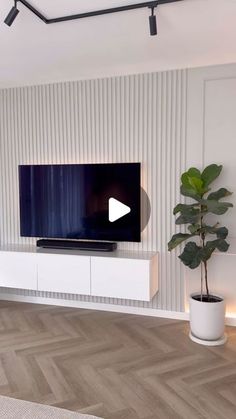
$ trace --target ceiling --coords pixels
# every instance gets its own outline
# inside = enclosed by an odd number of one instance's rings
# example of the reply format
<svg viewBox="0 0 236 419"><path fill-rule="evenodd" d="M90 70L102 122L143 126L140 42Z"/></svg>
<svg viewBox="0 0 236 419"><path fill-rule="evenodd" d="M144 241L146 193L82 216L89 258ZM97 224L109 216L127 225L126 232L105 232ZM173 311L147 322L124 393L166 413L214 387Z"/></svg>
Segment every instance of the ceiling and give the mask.
<svg viewBox="0 0 236 419"><path fill-rule="evenodd" d="M157 12L158 36L150 37L148 23L149 9L142 9L68 22L46 25L19 3L18 7L20 12L11 28L2 23L13 4L13 0L0 0L0 88L15 86L38 84L69 80L75 80L154 71L236 62L236 0L184 0L180 2L159 6ZM28 0L38 9L49 18L53 17L139 2L130 0L61 0L53 1L43 0Z"/></svg>

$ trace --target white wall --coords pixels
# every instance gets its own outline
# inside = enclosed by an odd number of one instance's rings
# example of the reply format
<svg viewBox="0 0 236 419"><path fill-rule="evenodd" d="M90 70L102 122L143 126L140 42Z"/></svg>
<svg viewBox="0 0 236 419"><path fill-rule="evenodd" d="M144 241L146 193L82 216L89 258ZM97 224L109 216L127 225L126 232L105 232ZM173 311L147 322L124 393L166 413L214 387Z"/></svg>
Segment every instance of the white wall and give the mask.
<svg viewBox="0 0 236 419"><path fill-rule="evenodd" d="M223 163L224 169L220 183L233 191L232 203L236 201L236 159L235 154L236 120L235 116L236 102L236 64L183 71L174 71L88 81L74 82L4 90L0 91L0 191L1 201L0 222L2 243L20 243L32 241L19 238L19 221L17 165L24 163L41 163L142 161L142 185L147 191L151 200L152 210L151 220L143 235L141 245L124 244L120 247L133 249L158 250L161 256L160 273L160 290L157 296L150 304L130 301L92 298L80 296L5 290L6 292L27 295L68 299L72 301L90 301L104 304L120 304L125 307L148 308L176 311L184 310L188 293L199 288L198 271L184 270L175 253L167 254L167 243L175 229L172 208L179 200L179 182L180 174L186 167L194 165L200 168L209 163ZM225 295L227 299L227 311L236 315L236 283L234 279L236 267L236 207L222 218L230 230L230 251L226 254L215 255L209 266L210 284L212 291Z"/></svg>
<svg viewBox="0 0 236 419"><path fill-rule="evenodd" d="M233 192L233 196L227 199L234 204L234 208L229 210L224 216L215 216L213 220L221 222L229 229L229 239L230 247L228 253L216 253L209 264L209 281L211 290L226 297L228 313L236 314L236 283L235 279L236 265L236 119L235 115L236 105L236 64L224 66L208 67L189 71L188 78L188 101L187 124L187 167L196 166L200 168L212 163L223 164L223 170L221 176L214 184L214 188L225 187ZM188 268L185 272L186 278L186 305L188 294L199 289L199 270L191 271Z"/></svg>
<svg viewBox="0 0 236 419"><path fill-rule="evenodd" d="M142 185L147 192L151 201L152 210L150 222L143 233L141 244L120 244L122 248L146 250L158 250L160 254L159 282L160 286L158 294L151 303L92 298L85 296L69 296L57 294L56 298L68 298L78 300L137 306L179 311L183 310L184 295L182 268L174 253L167 253L167 245L174 228L174 219L172 215L172 209L179 197L179 177L185 166L186 83L186 70L87 81L73 82L31 87L0 90L0 142L1 146L0 165L0 190L1 200L0 223L2 243L26 243L35 241L20 238L19 231L18 177L18 164L48 163L123 162L141 161L142 165ZM39 294L48 297L49 293ZM29 295L37 295L34 291Z"/></svg>

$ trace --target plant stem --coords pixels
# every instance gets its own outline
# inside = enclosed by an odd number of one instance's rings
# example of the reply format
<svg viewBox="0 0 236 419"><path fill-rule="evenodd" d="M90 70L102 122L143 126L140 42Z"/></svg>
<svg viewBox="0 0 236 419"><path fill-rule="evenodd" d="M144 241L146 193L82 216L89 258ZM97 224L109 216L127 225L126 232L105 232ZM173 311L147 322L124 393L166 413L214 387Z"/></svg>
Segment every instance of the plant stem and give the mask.
<svg viewBox="0 0 236 419"><path fill-rule="evenodd" d="M203 299L203 265L201 261L201 302Z"/></svg>
<svg viewBox="0 0 236 419"><path fill-rule="evenodd" d="M209 300L209 295L208 278L207 261L205 261L203 262L205 274L205 285L207 297L208 302ZM202 248L206 247L205 246L205 234L203 231L200 235L202 244ZM201 302L202 300L202 279L202 268L201 271ZM200 225L202 229L203 223L203 216L201 216L200 221ZM200 212L202 212L202 207L200 204Z"/></svg>
<svg viewBox="0 0 236 419"><path fill-rule="evenodd" d="M208 280L208 274L207 265L207 261L204 261L205 277L205 283L207 296L208 302L209 300L209 295Z"/></svg>
<svg viewBox="0 0 236 419"><path fill-rule="evenodd" d="M202 261L201 264L201 302L203 299L203 270ZM200 242L202 243L200 243L203 248L204 246L204 241L205 239L204 234L201 233L200 236ZM202 229L203 223L203 218L201 215L200 220L200 229ZM202 207L200 204L200 214L202 211Z"/></svg>

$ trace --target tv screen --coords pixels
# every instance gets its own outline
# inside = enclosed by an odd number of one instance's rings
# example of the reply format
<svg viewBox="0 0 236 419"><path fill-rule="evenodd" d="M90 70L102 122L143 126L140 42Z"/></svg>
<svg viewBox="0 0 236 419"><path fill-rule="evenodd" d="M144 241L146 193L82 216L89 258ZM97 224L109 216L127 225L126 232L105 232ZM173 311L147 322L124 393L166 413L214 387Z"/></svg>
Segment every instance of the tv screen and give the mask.
<svg viewBox="0 0 236 419"><path fill-rule="evenodd" d="M116 163L114 164L87 164L23 165L19 166L20 214L20 235L26 237L57 238L116 241L140 241L140 163Z"/></svg>

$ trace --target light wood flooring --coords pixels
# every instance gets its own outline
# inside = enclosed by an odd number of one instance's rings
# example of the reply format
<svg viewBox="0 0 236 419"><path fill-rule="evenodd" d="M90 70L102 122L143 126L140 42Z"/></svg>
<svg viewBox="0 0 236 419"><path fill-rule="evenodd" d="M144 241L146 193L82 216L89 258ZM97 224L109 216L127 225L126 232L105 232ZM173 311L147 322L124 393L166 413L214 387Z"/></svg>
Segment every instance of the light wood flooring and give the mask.
<svg viewBox="0 0 236 419"><path fill-rule="evenodd" d="M224 347L207 348L191 342L188 337L188 323L163 319L96 311L0 301L0 394L16 398L52 405L99 416L108 419L197 419L205 418L216 419L236 419L236 328L228 328L229 340Z"/></svg>

